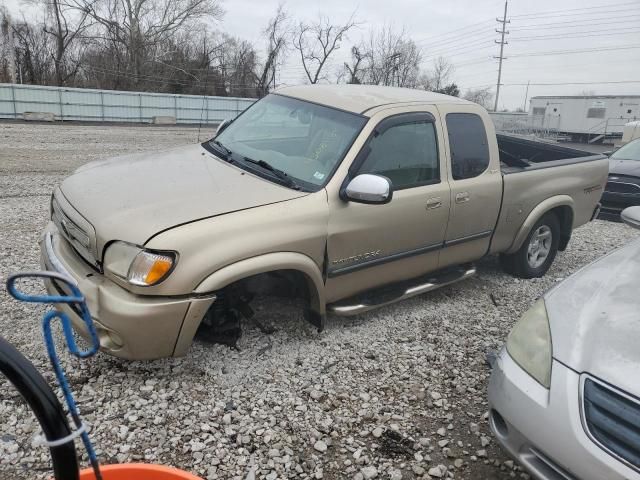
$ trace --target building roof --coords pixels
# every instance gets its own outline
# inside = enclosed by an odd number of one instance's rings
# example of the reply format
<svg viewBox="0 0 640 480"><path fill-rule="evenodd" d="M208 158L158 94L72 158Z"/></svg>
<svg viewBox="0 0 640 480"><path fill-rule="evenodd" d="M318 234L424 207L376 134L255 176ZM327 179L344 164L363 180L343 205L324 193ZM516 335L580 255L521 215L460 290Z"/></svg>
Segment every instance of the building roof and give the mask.
<svg viewBox="0 0 640 480"><path fill-rule="evenodd" d="M284 87L277 89L274 93L280 94L337 108L355 113L364 114L369 110L381 106L392 106L396 104L419 103L430 104L447 103L470 104L473 103L456 97L415 89L370 85L338 84L340 85L311 85Z"/></svg>

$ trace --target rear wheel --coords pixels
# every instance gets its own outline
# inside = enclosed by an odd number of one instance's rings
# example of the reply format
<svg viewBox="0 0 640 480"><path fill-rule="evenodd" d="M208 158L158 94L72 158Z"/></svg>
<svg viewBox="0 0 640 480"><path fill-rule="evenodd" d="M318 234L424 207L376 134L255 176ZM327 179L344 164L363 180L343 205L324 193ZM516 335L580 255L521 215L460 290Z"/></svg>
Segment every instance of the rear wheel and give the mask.
<svg viewBox="0 0 640 480"><path fill-rule="evenodd" d="M541 277L547 272L556 256L560 239L560 227L558 218L554 213L549 213L544 216L534 225L525 241L518 251L513 254L501 254L500 259L501 265L506 272L521 278L534 278Z"/></svg>

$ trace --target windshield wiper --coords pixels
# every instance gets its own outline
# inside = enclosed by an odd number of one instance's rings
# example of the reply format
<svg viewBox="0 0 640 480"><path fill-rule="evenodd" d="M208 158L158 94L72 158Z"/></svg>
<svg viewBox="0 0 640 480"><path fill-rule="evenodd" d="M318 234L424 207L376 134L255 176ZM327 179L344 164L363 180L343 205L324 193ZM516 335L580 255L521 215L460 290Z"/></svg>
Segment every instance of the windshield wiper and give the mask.
<svg viewBox="0 0 640 480"><path fill-rule="evenodd" d="M223 154L225 160L231 163L233 162L231 155L232 155L232 151L226 147L220 142L217 140L211 140L210 143L214 146L217 151Z"/></svg>
<svg viewBox="0 0 640 480"><path fill-rule="evenodd" d="M286 186L292 188L296 190L300 190L301 188L295 181L284 172L274 167L266 161L262 160L255 160L246 156L242 158L247 162L257 165L266 170L270 172L283 182Z"/></svg>

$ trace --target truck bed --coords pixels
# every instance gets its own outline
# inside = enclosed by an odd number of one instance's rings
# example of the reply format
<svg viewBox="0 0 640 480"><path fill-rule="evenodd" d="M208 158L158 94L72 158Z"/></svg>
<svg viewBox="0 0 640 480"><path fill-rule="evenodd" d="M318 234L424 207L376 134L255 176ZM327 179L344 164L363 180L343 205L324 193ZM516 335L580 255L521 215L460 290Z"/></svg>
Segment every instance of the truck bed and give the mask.
<svg viewBox="0 0 640 480"><path fill-rule="evenodd" d="M504 174L520 172L524 170L530 170L554 167L563 165L600 160L606 157L601 154L596 154L542 141L512 135L496 134L500 157L501 169Z"/></svg>
<svg viewBox="0 0 640 480"><path fill-rule="evenodd" d="M591 220L607 179L609 162L606 156L509 135L497 135L503 182L503 201L496 229L491 246L491 253L508 252L522 224L536 206L553 197L562 197L570 207L567 212L570 227L575 228ZM563 234L570 235L570 229Z"/></svg>

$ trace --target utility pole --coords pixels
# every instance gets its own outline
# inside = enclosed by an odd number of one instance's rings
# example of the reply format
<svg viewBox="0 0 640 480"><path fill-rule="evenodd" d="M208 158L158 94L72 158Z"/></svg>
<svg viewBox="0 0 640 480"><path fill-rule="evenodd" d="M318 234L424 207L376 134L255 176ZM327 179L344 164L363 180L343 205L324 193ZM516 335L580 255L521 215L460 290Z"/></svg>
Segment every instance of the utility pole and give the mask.
<svg viewBox="0 0 640 480"><path fill-rule="evenodd" d="M527 83L526 89L524 102L523 105L523 111L525 112L527 111L526 102L527 104L529 86L530 84L530 79Z"/></svg>
<svg viewBox="0 0 640 480"><path fill-rule="evenodd" d="M504 49L504 45L509 43L505 41L505 35L510 33L506 29L506 24L511 22L507 20L507 9L508 3L509 2L505 1L503 19L496 18L496 21L501 24L501 29L495 31L501 34L501 38L500 41L496 40L495 43L500 45L500 52L499 57L493 57L499 59L499 66L494 108L494 111L497 111L501 82L502 63L504 58L503 53Z"/></svg>

